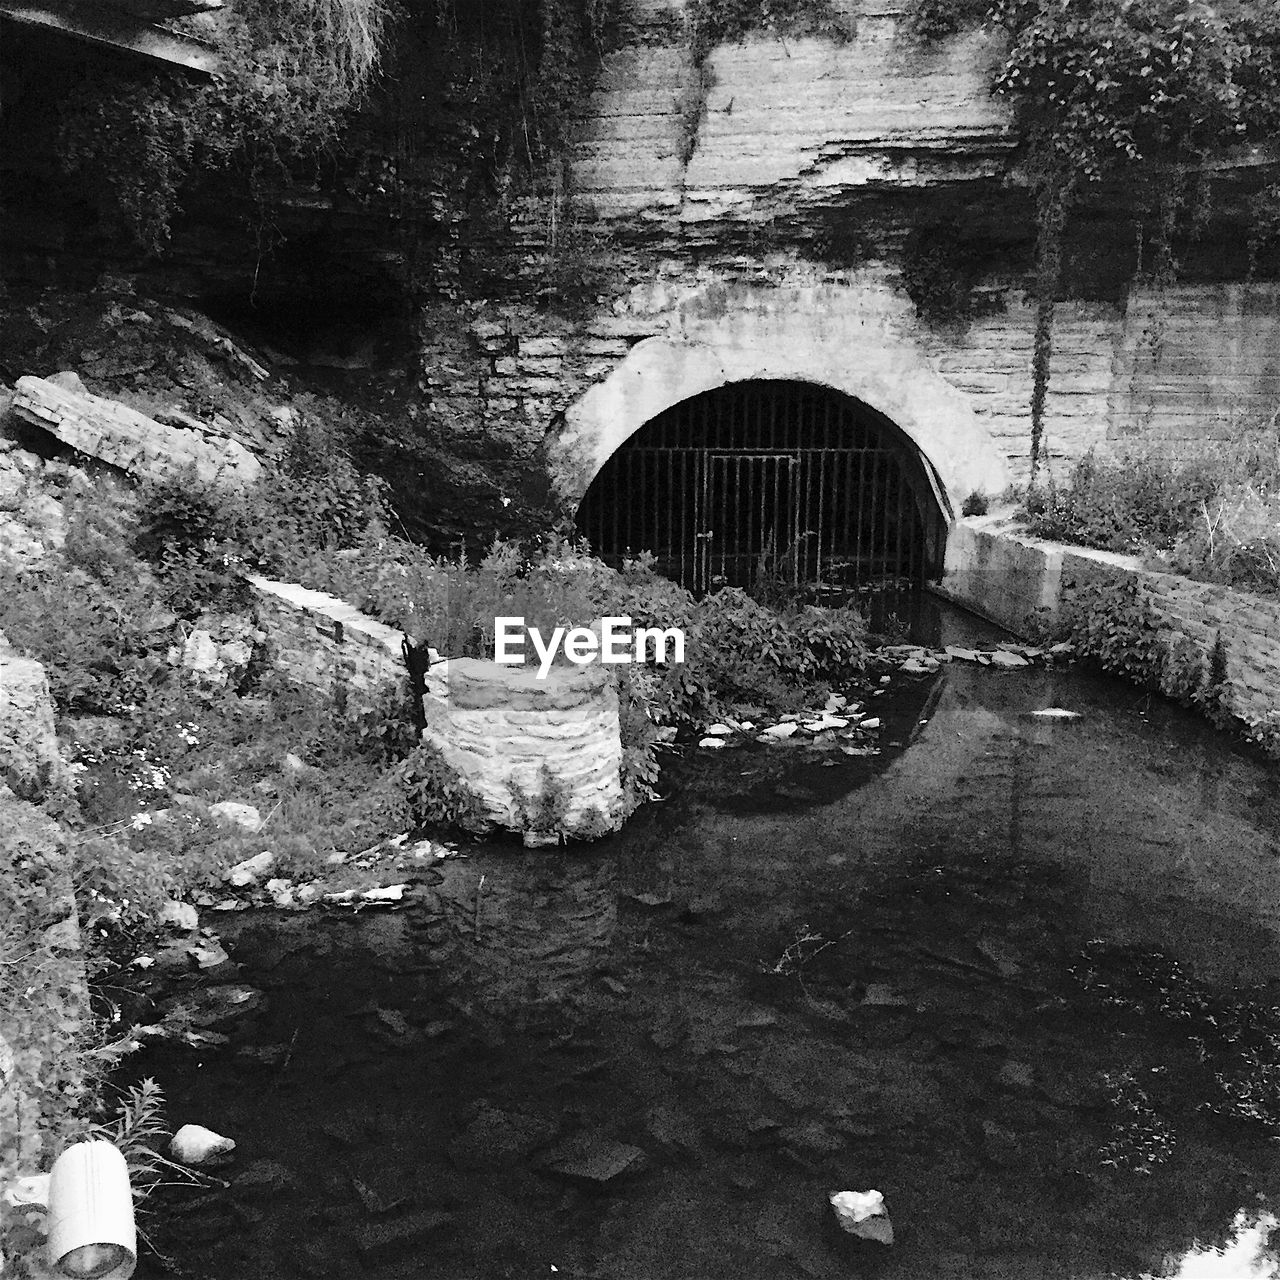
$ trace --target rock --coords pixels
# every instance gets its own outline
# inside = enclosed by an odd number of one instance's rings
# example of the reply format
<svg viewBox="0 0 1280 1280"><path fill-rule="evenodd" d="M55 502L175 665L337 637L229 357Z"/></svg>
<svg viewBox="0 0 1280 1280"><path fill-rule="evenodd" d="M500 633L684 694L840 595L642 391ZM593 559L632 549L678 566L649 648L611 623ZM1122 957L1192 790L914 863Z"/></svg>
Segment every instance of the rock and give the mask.
<svg viewBox="0 0 1280 1280"><path fill-rule="evenodd" d="M159 922L164 926L183 932L192 932L198 928L198 913L196 907L184 902L171 900L165 903L159 914Z"/></svg>
<svg viewBox="0 0 1280 1280"><path fill-rule="evenodd" d="M230 958L227 952L216 939L212 939L202 944L192 948L190 954L200 969L210 969L229 962Z"/></svg>
<svg viewBox="0 0 1280 1280"><path fill-rule="evenodd" d="M878 718L870 718L860 722L856 727L862 730L878 730L881 726L881 720Z"/></svg>
<svg viewBox="0 0 1280 1280"><path fill-rule="evenodd" d="M291 1171L284 1165L277 1161L269 1159L259 1159L253 1161L237 1174L234 1180L235 1190L249 1189L262 1190L274 1195L278 1195L291 1190L296 1186L296 1179Z"/></svg>
<svg viewBox="0 0 1280 1280"><path fill-rule="evenodd" d="M71 370L57 372L50 376L46 381L57 387L77 395L86 396L91 394L78 373Z"/></svg>
<svg viewBox="0 0 1280 1280"><path fill-rule="evenodd" d="M367 1225L360 1230L356 1237L357 1247L365 1263L375 1263L410 1250L452 1223L453 1215L444 1211L432 1210L397 1218L388 1222Z"/></svg>
<svg viewBox="0 0 1280 1280"><path fill-rule="evenodd" d="M26 483L25 478L19 469L6 459L0 458L0 512L15 512L22 506Z"/></svg>
<svg viewBox="0 0 1280 1280"><path fill-rule="evenodd" d="M945 652L950 659L957 660L975 662L978 660L978 651L973 649L950 645L945 647Z"/></svg>
<svg viewBox="0 0 1280 1280"><path fill-rule="evenodd" d="M376 1188L353 1174L349 1174L351 1184L366 1211L375 1216L384 1215L408 1202L409 1196L405 1189Z"/></svg>
<svg viewBox="0 0 1280 1280"><path fill-rule="evenodd" d="M271 851L265 851L234 866L227 874L226 879L234 887L242 888L256 885L269 872L275 861L275 854ZM237 806L240 808L251 809L251 806ZM256 815L257 809L251 811Z"/></svg>
<svg viewBox="0 0 1280 1280"><path fill-rule="evenodd" d="M256 1011L262 1006L264 998L257 989L235 984L226 984L187 992L164 1001L160 1007L166 1029L176 1031L185 1028L207 1029L219 1027Z"/></svg>
<svg viewBox="0 0 1280 1280"><path fill-rule="evenodd" d="M291 751L284 755L283 764L285 771L295 773L301 773L306 771L308 767L301 757Z"/></svg>
<svg viewBox="0 0 1280 1280"><path fill-rule="evenodd" d="M263 823L259 810L252 805L231 801L221 801L211 806L209 812L219 825L228 826L236 826L249 833L255 833L262 827ZM258 857L275 857L265 854Z"/></svg>
<svg viewBox="0 0 1280 1280"><path fill-rule="evenodd" d="M725 745L724 738L708 736L699 740L698 744L699 748L708 749L722 749Z"/></svg>
<svg viewBox="0 0 1280 1280"><path fill-rule="evenodd" d="M853 1236L891 1246L894 1240L893 1229L885 1207L883 1195L874 1189L865 1192L847 1191L829 1193L829 1198L837 1223L843 1231Z"/></svg>
<svg viewBox="0 0 1280 1280"><path fill-rule="evenodd" d="M449 1160L459 1169L470 1171L507 1169L514 1163L525 1158L535 1149L552 1139L556 1129L548 1122L537 1118L483 1106L470 1122L448 1145Z"/></svg>
<svg viewBox="0 0 1280 1280"><path fill-rule="evenodd" d="M169 1145L168 1155L179 1163L193 1167L210 1166L227 1163L236 1145L234 1140L220 1135L202 1126L189 1124L181 1127L175 1134Z"/></svg>
<svg viewBox="0 0 1280 1280"><path fill-rule="evenodd" d="M997 649L989 655L991 665L1009 669L1026 667L1031 664L1022 656L1002 649Z"/></svg>
<svg viewBox="0 0 1280 1280"><path fill-rule="evenodd" d="M1030 713L1036 717L1048 719L1071 719L1080 718L1080 713L1057 707L1047 707Z"/></svg>
<svg viewBox="0 0 1280 1280"><path fill-rule="evenodd" d="M764 740L775 741L781 741L791 737L797 731L798 725L792 721L773 725L761 731L759 737Z"/></svg>
<svg viewBox="0 0 1280 1280"><path fill-rule="evenodd" d="M574 1181L601 1186L627 1174L639 1172L646 1164L646 1154L637 1147L594 1133L584 1133L558 1145L542 1162L543 1170Z"/></svg>
<svg viewBox="0 0 1280 1280"><path fill-rule="evenodd" d="M731 727L722 723L717 723L707 727L705 731L706 734L713 737L719 737L730 736L734 730Z"/></svg>
<svg viewBox="0 0 1280 1280"><path fill-rule="evenodd" d="M266 883L265 888L275 906L283 909L295 905L295 895L292 881L284 878L271 878Z"/></svg>
<svg viewBox="0 0 1280 1280"><path fill-rule="evenodd" d="M406 882L362 891L354 889L323 894L325 901L337 905L360 907L366 905L390 905L402 900L405 892L409 887Z"/></svg>
<svg viewBox="0 0 1280 1280"><path fill-rule="evenodd" d="M833 729L841 729L847 727L849 722L846 718L825 714L818 719L803 722L802 726L807 732L818 733Z"/></svg>

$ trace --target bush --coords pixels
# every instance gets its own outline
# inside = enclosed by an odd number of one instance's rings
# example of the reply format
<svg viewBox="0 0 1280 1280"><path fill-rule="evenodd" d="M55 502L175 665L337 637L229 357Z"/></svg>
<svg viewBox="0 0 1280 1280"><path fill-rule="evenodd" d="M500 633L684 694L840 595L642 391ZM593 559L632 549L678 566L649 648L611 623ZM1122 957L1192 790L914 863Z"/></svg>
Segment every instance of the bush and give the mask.
<svg viewBox="0 0 1280 1280"><path fill-rule="evenodd" d="M1028 495L1023 512L1031 531L1043 537L1151 558L1152 566L1196 578L1268 593L1280 593L1280 435L1275 421L1225 440L1204 445L1193 458L1175 462L1136 448L1115 459L1101 459L1091 452L1077 463L1067 488Z"/></svg>
<svg viewBox="0 0 1280 1280"><path fill-rule="evenodd" d="M1171 548L1201 505L1214 494L1215 481L1207 464L1200 462L1178 464L1155 456L1132 455L1121 459L1099 458L1092 450L1075 465L1067 488L1029 495L1023 508L1029 528L1038 536L1116 552L1137 553Z"/></svg>

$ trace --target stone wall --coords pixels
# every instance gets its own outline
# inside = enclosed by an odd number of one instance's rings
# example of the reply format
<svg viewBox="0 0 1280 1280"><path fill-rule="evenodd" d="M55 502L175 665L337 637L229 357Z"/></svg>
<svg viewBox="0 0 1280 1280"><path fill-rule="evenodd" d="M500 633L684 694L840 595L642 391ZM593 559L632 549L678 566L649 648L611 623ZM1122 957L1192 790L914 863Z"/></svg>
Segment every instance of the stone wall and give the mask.
<svg viewBox="0 0 1280 1280"><path fill-rule="evenodd" d="M247 579L252 591L259 628L266 634L264 659L290 682L336 699L352 709L385 707L388 700L401 699L407 706L411 695L403 648L404 633L374 619L332 595L252 575Z"/></svg>
<svg viewBox="0 0 1280 1280"><path fill-rule="evenodd" d="M525 833L527 843L556 841L558 834L596 836L621 825L623 814L620 731L617 695L608 673L598 664L577 668L554 668L541 680L535 670L472 659L453 659L433 667L427 676L425 735L480 796L492 822ZM548 784L563 793L564 808L552 829L548 820L530 822L526 811L548 801Z"/></svg>
<svg viewBox="0 0 1280 1280"><path fill-rule="evenodd" d="M1167 692L1199 671L1207 675L1216 641L1220 638L1225 650L1226 670L1220 706L1262 741L1280 741L1280 601L1232 588L1147 569L1136 558L1042 541L1010 527L998 516L958 522L951 532L940 593L1021 635L1036 635L1055 627L1081 587L1100 581L1135 584L1140 602L1150 610L1160 651L1173 664L1166 669Z"/></svg>

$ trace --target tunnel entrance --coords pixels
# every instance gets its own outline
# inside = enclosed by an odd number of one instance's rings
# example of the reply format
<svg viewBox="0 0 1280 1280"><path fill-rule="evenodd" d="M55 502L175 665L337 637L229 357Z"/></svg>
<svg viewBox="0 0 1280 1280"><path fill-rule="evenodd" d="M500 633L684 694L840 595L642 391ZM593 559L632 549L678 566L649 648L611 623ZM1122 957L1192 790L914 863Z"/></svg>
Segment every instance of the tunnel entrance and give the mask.
<svg viewBox="0 0 1280 1280"><path fill-rule="evenodd" d="M655 554L659 571L699 594L727 585L747 586L764 572L789 584L844 589L906 578L916 584L939 572L946 522L925 462L911 442L887 418L852 397L806 382L760 380L736 383L689 398L660 413L628 439L600 470L581 503L576 524L598 555L613 564L647 549Z"/></svg>

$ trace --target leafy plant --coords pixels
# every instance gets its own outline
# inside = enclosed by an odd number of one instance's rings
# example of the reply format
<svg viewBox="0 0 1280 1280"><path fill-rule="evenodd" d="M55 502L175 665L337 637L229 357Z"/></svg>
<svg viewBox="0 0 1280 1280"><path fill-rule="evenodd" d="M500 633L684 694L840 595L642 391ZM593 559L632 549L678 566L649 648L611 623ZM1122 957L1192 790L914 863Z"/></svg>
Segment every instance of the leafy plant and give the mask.
<svg viewBox="0 0 1280 1280"><path fill-rule="evenodd" d="M393 775L398 788L405 798L410 816L415 824L471 828L480 824L485 814L483 802L430 742L422 741L395 769Z"/></svg>

